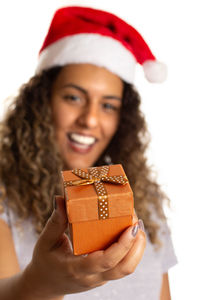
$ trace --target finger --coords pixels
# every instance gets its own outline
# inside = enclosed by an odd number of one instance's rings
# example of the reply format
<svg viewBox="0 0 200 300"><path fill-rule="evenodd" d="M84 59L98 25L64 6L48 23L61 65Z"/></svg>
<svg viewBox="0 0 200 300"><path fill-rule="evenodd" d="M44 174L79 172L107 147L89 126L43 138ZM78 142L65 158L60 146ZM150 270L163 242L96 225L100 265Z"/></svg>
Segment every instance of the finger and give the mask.
<svg viewBox="0 0 200 300"><path fill-rule="evenodd" d="M143 256L146 244L146 238L145 233L141 230L139 230L139 231L132 247L126 256L120 261L116 267L103 273L102 275L102 279L105 280L115 280L131 274L135 271L136 268Z"/></svg>
<svg viewBox="0 0 200 300"><path fill-rule="evenodd" d="M138 222L138 218L136 214L134 214L132 218L132 224L134 225Z"/></svg>
<svg viewBox="0 0 200 300"><path fill-rule="evenodd" d="M47 222L41 234L39 239L39 243L42 244L41 246L46 249L50 249L54 247L60 240L64 238L63 236L68 224L66 211L65 202L64 198L61 196L55 196L55 200L56 206L51 216Z"/></svg>
<svg viewBox="0 0 200 300"><path fill-rule="evenodd" d="M83 270L87 270L88 274L100 273L106 271L115 267L125 256L130 250L133 244L134 238L133 231L136 235L138 228L138 224L135 225L137 226L132 226L125 230L119 238L117 242L113 243L110 247L103 251L96 251L90 254L86 257L81 257L78 267L81 269L79 271Z"/></svg>

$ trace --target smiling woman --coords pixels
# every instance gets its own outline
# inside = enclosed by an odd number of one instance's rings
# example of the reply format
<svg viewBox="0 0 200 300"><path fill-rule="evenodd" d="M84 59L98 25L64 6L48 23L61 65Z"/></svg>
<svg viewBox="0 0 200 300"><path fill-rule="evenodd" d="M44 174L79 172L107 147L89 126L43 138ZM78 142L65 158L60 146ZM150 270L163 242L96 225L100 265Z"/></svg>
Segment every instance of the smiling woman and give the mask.
<svg viewBox="0 0 200 300"><path fill-rule="evenodd" d="M72 169L76 167L82 168L86 168L95 164L101 154L107 146L116 132L119 122L120 111L122 100L123 88L123 84L120 78L114 74L103 68L88 64L83 64L79 65L70 65L63 68L53 85L51 101L53 118L55 123L55 132L61 154L65 163L65 168Z"/></svg>
<svg viewBox="0 0 200 300"><path fill-rule="evenodd" d="M133 85L133 73L137 62L143 66L147 78L151 81L162 81L163 73L159 76L160 65L138 32L128 24L114 15L95 9L80 7L65 7L56 12L41 50L36 74L21 88L1 125L0 170L1 201L0 228L1 241L0 250L0 291L0 298L7 300L19 299L40 300L65 299L123 299L163 299L170 300L170 296L167 273L169 268L176 263L176 259L162 206L167 197L156 182L151 179L151 172L146 163L145 151L148 144L146 122L140 110L140 98ZM121 235L118 240L106 249L90 253L86 256L74 256L66 231L68 227L65 203L62 196L53 197L62 194L60 175L62 169L83 168L103 165L112 163L123 165L135 197L134 205L139 219L135 216L132 221L133 226L128 227Z"/></svg>

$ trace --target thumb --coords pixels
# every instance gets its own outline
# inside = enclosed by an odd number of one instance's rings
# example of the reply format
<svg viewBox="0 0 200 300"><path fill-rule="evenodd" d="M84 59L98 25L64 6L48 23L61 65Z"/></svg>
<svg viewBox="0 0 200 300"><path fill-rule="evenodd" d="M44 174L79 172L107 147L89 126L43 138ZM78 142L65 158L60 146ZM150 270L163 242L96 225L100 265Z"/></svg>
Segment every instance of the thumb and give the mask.
<svg viewBox="0 0 200 300"><path fill-rule="evenodd" d="M55 206L54 210L51 216L47 222L41 234L40 238L40 242L42 242L43 246L44 247L50 249L56 245L62 237L66 230L68 226L68 222L67 218L65 202L64 198L61 196L55 196L55 202L54 206Z"/></svg>

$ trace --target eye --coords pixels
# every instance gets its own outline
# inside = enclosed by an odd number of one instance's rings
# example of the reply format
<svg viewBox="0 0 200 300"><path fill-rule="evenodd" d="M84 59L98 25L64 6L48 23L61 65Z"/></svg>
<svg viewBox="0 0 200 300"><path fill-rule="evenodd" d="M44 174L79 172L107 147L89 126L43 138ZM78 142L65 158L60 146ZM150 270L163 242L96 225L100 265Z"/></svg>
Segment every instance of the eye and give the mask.
<svg viewBox="0 0 200 300"><path fill-rule="evenodd" d="M64 95L63 98L65 100L68 102L74 103L79 102L81 101L79 100L81 100L79 96L74 95L70 94L66 94L68 95Z"/></svg>
<svg viewBox="0 0 200 300"><path fill-rule="evenodd" d="M117 106L110 103L103 103L103 108L105 111L112 112L118 111L119 109Z"/></svg>

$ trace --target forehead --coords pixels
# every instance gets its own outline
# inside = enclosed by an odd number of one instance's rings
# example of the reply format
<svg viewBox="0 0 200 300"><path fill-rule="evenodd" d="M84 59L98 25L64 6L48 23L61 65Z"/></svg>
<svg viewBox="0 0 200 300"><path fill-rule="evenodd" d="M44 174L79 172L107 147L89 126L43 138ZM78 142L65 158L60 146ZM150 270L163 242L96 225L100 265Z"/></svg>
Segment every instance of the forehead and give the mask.
<svg viewBox="0 0 200 300"><path fill-rule="evenodd" d="M84 88L88 90L104 91L106 92L115 93L119 96L122 96L123 87L123 83L121 79L116 75L104 68L89 64L71 64L63 67L57 78L55 82L55 89L70 83L79 85Z"/></svg>

